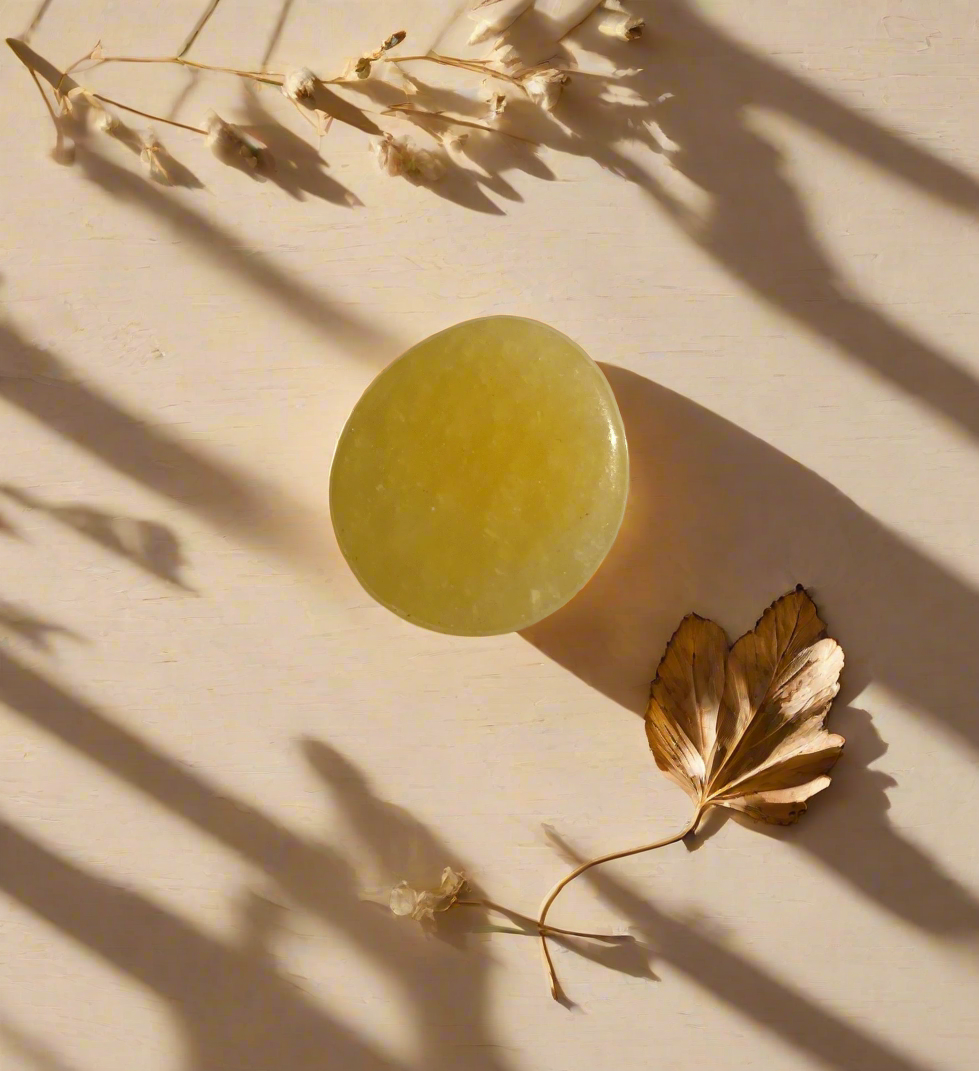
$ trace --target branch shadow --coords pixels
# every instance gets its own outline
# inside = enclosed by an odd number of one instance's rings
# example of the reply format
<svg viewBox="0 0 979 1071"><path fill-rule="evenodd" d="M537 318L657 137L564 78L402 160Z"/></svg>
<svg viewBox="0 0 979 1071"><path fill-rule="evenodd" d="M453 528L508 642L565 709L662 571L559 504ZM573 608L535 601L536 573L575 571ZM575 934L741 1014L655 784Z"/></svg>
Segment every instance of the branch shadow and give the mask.
<svg viewBox="0 0 979 1071"><path fill-rule="evenodd" d="M152 575L187 592L195 592L179 575L185 561L179 538L169 527L158 522L114 514L88 506L72 503L50 503L29 492L11 485L0 484L0 493L27 510L38 511L105 549L124 558Z"/></svg>
<svg viewBox="0 0 979 1071"><path fill-rule="evenodd" d="M15 1024L4 1016L0 1014L0 1043L5 1048L24 1060L35 1071L80 1071L75 1065L70 1064L43 1039Z"/></svg>
<svg viewBox="0 0 979 1071"><path fill-rule="evenodd" d="M828 611L832 631L847 653L843 702L872 682L880 683L979 750L979 668L974 653L979 643L979 594L921 554L811 471L711 412L631 371L604 367L620 406L630 447L631 489L625 521L615 546L595 577L565 608L522 634L539 650L618 703L641 716L661 652L680 619L691 610L718 621L732 638L748 628L772 599L802 581ZM895 830L886 817L888 778L860 767L882 755L882 742L864 712L836 711L832 718L849 743L838 773L847 791L835 791L798 843L892 913L930 931L950 935L979 929L979 909L969 893ZM886 733L886 713L876 719Z"/></svg>
<svg viewBox="0 0 979 1071"><path fill-rule="evenodd" d="M0 888L20 904L160 996L166 1002L182 1032L187 1071L265 1071L274 1066L297 1071L321 1071L329 1067L359 1071L391 1071L404 1066L388 1058L285 980L247 940L239 947L205 935L183 919L137 893L111 884L90 870L64 859L0 818L0 846L5 860Z"/></svg>
<svg viewBox="0 0 979 1071"><path fill-rule="evenodd" d="M597 57L605 67L632 70L628 78L574 76L551 118L529 109L508 111L512 126L553 151L585 157L634 184L692 241L758 297L878 376L963 429L971 438L979 438L979 382L965 366L864 299L831 259L791 178L781 152L751 125L750 109L761 108L786 115L944 204L974 216L979 215L979 180L780 68L701 17L686 0L665 0L656 6L652 29L642 41L625 44L599 34L593 18L574 31L570 40L584 51L582 66ZM636 145L658 154L708 196L711 210L705 219L672 193L663 176L636 162L627 151ZM545 38L550 20L532 10L521 18L512 35L523 56L543 59L565 47ZM629 92L628 106L608 98L613 90Z"/></svg>
<svg viewBox="0 0 979 1071"><path fill-rule="evenodd" d="M611 877L609 867L595 867L581 876L617 911L626 917L656 949L659 957L718 999L798 1050L809 1054L825 1065L847 1071L929 1071L927 1066L893 1048L885 1041L864 1033L855 1022L847 1022L818 1006L799 991L728 949L694 924L687 923L656 907L624 882ZM562 838L553 832L550 839L572 867L586 861Z"/></svg>
<svg viewBox="0 0 979 1071"><path fill-rule="evenodd" d="M425 940L419 931L360 899L359 878L346 858L329 845L300 836L249 803L215 787L195 769L157 751L95 707L0 649L0 702L98 764L253 865L293 905L343 932L362 955L394 979L413 1015L423 1056L415 1067L445 1066L465 1054L467 1071L509 1071L492 1042L485 997L489 957L482 949L469 950L464 958L449 942ZM305 1071L330 1067L351 1071L398 1067L323 1013L269 966L268 952L253 931L258 912L252 904L252 936L235 947L225 946L131 891L117 890L6 825L0 827L0 846L6 863L0 872L0 888L170 1001L189 1041L189 1067L197 1071L266 1071L270 1066ZM448 849L409 815L405 820L441 865L450 857ZM404 828L371 830L382 854Z"/></svg>
<svg viewBox="0 0 979 1071"><path fill-rule="evenodd" d="M277 904L249 894L241 898L239 939L232 943L216 940L137 892L116 887L84 867L64 859L5 820L0 820L0 890L167 1000L185 1036L188 1071L266 1071L270 1066L306 1071L335 1067L348 1071L403 1068L314 1004L276 968L272 943L283 917ZM0 701L256 866L289 901L343 931L359 951L396 979L416 1020L420 1052L413 1069L464 1065L468 1071L509 1071L513 1066L493 1043L486 1002L487 960L485 954L460 956L452 941L428 941L393 917L372 911L358 898L358 879L347 860L328 845L299 836L247 802L218 789L192 767L157 751L92 705L0 650ZM603 892L653 938L660 954L747 1017L841 1071L925 1071L918 1064L817 1007L804 996L626 892L592 870ZM307 758L339 798L355 832L386 865L400 865L406 831L419 857L442 863L451 857L444 845L407 812L377 799L361 772L327 746L311 740L302 745Z"/></svg>
<svg viewBox="0 0 979 1071"><path fill-rule="evenodd" d="M323 525L320 516L270 483L258 480L233 467L195 451L160 428L131 413L78 378L71 367L54 354L27 341L11 326L0 323L0 398L126 476L193 511L223 532L231 531L286 558L320 570L323 566L326 544L314 534Z"/></svg>

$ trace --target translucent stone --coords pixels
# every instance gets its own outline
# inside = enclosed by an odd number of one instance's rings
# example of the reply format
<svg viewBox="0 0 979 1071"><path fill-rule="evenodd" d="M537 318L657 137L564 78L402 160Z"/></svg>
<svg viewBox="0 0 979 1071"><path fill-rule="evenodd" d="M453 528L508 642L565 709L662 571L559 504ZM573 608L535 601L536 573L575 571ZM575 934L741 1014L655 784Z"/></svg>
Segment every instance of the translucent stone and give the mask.
<svg viewBox="0 0 979 1071"><path fill-rule="evenodd" d="M628 490L628 454L622 423L612 391L599 367L570 339L542 323L517 317L497 316L461 323L416 344L375 379L355 407L338 441L331 476L330 499L333 522L340 549L360 582L374 598L400 616L428 629L462 635L492 635L521 629L553 613L586 584L611 548L623 517Z"/></svg>

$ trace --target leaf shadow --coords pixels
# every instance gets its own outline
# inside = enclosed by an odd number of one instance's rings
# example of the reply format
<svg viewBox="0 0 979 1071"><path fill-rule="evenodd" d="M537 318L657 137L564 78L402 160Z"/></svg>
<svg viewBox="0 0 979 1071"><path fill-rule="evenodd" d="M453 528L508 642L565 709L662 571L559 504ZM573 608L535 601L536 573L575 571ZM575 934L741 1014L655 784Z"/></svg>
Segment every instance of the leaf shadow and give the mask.
<svg viewBox="0 0 979 1071"><path fill-rule="evenodd" d="M616 544L595 577L565 608L522 634L543 653L634 713L644 714L649 685L667 641L683 616L692 610L721 623L732 639L745 631L772 600L801 581L810 589L847 655L842 702L877 681L942 722L972 746L979 749L979 720L975 715L979 670L973 653L979 644L979 594L862 510L819 476L708 410L630 371L603 365L619 404L630 448L631 486L626 516ZM949 936L979 930L979 911L973 897L932 859L905 839L887 819L886 776L865 766L881 755L888 714L880 712L873 727L865 713L836 709L829 722L849 740L836 784L813 821L814 831L798 842L865 896L914 925Z"/></svg>
<svg viewBox="0 0 979 1071"><path fill-rule="evenodd" d="M52 637L62 637L81 643L86 642L83 636L71 629L48 621L19 606L4 599L0 599L0 637L5 633L16 636L25 641L38 651L50 653L52 649Z"/></svg>
<svg viewBox="0 0 979 1071"><path fill-rule="evenodd" d="M73 503L50 503L34 494L9 484L0 484L0 493L28 510L39 512L107 550L122 557L160 579L189 593L195 590L181 578L180 571L185 562L179 539L169 527L158 522L109 513L89 506Z"/></svg>

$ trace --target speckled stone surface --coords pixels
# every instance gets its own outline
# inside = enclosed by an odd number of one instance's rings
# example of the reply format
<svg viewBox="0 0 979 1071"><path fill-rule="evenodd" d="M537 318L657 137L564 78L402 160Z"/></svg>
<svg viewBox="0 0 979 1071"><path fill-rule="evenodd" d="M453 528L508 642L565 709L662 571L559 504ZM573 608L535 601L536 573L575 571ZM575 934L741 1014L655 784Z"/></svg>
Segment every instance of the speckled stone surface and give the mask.
<svg viewBox="0 0 979 1071"><path fill-rule="evenodd" d="M628 454L623 428L614 397L602 372L575 342L542 323L501 315L458 324L417 344L378 376L358 402L339 440L331 476L330 500L334 526L342 552L368 593L399 615L431 630L485 636L517 630L544 618L569 600L594 573L613 543L623 515L628 489Z"/></svg>

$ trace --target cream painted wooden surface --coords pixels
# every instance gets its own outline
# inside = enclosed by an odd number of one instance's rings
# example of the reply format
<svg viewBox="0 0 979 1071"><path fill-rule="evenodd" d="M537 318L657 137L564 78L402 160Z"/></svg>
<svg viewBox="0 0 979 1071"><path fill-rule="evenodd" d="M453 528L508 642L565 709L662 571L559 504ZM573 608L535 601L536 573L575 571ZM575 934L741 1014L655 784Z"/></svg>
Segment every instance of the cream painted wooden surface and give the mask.
<svg viewBox="0 0 979 1071"><path fill-rule="evenodd" d="M160 133L202 188L155 186L125 147L92 136L69 168L51 161L52 126L24 68L6 51L0 63L0 303L0 1067L7 1071L582 1071L598 1068L969 1071L979 1054L979 657L979 14L972 0L666 0L650 5L630 102L601 108L581 81L570 87L540 157L501 147L436 192L378 174L359 131L337 125L323 145L329 168L279 130L279 180L260 183L217 162L193 134ZM579 601L528 636L463 641L418 630L368 602L338 556L325 508L329 453L342 422L372 374L412 342L457 320L500 311L546 319L608 364L630 433L634 482L628 523L610 561ZM698 609L737 633L796 581L810 585L848 656L844 691L829 723L849 741L834 784L800 826L781 833L713 823L693 852L681 846L613 864L568 890L552 921L640 933L649 955L618 956L584 945L555 954L576 1012L550 1002L532 938L487 932L484 917L461 914L437 940L359 900L360 890L454 861L497 900L530 912L568 865L544 826L586 855L667 835L686 820L686 800L652 766L637 713L663 645L683 613ZM194 50L207 62L257 65L275 35L272 63L332 68L403 24L420 50L439 40L449 3L312 2L265 0L223 0ZM179 46L204 2L47 0L30 44L60 68L102 38L108 50L162 54ZM209 105L238 118L246 98L234 82L164 68L101 71L103 92L163 112L186 90L180 115L195 123ZM256 99L298 139L312 132L272 90ZM3 35L23 33L38 8L10 0L0 7ZM678 152L656 153L646 124L653 119Z"/></svg>

